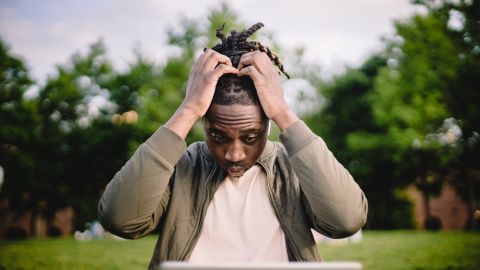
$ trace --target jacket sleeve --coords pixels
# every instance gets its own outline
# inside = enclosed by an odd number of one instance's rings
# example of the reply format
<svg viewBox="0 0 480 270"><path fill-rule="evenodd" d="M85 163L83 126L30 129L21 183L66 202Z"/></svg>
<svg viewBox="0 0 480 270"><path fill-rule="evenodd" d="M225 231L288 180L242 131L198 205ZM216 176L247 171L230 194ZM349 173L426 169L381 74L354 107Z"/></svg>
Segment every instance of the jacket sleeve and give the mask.
<svg viewBox="0 0 480 270"><path fill-rule="evenodd" d="M365 224L368 210L367 200L363 192L347 170L337 161L322 139L314 134L302 121L297 121L281 133L280 138L288 153L293 169L299 180L300 188L303 195L306 210L310 217L313 229L327 236L334 238L340 238L352 235Z"/></svg>
<svg viewBox="0 0 480 270"><path fill-rule="evenodd" d="M173 174L175 165L186 148L186 143L172 131L165 127L161 127L144 143L139 147L127 163L119 170L108 184L98 204L98 212L100 221L105 228L111 232L122 237L131 239L140 237L155 229L167 205L170 193L168 186L169 181Z"/></svg>

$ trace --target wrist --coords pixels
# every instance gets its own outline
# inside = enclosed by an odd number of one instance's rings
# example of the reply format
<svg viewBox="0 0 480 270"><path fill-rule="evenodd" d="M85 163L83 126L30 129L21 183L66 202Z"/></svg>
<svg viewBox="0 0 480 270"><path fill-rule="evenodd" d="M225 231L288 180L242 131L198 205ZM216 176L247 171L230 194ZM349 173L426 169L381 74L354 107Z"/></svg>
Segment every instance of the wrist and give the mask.
<svg viewBox="0 0 480 270"><path fill-rule="evenodd" d="M166 122L164 126L171 130L171 131L175 133L184 140L195 123L200 117L196 115L193 111L186 107L180 106L171 118Z"/></svg>
<svg viewBox="0 0 480 270"><path fill-rule="evenodd" d="M286 129L292 124L298 121L299 119L297 115L291 109L287 109L281 113L272 118L272 119L275 123L280 129L282 131Z"/></svg>

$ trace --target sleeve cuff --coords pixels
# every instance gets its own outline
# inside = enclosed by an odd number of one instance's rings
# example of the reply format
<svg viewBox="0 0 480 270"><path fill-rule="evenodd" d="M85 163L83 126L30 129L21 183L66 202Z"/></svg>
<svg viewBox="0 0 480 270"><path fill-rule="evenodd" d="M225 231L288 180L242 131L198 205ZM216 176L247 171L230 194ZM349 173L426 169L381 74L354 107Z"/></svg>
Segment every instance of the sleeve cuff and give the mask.
<svg viewBox="0 0 480 270"><path fill-rule="evenodd" d="M301 119L291 125L280 134L280 139L282 143L285 147L289 155L292 156L312 141L316 136L305 123Z"/></svg>
<svg viewBox="0 0 480 270"><path fill-rule="evenodd" d="M160 153L165 160L172 164L176 164L185 150L186 150L186 142L175 133L166 127L162 126L146 141L146 144L153 148L156 152Z"/></svg>

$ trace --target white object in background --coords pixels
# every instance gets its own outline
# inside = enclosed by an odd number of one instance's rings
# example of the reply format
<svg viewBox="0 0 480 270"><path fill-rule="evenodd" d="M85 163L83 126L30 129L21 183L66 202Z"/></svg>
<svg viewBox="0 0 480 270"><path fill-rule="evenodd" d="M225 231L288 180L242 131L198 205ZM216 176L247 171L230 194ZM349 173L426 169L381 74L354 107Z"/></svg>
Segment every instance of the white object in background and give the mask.
<svg viewBox="0 0 480 270"><path fill-rule="evenodd" d="M349 243L357 243L361 242L362 238L363 240L363 235L362 230L359 230L358 232L348 238L349 239Z"/></svg>
<svg viewBox="0 0 480 270"><path fill-rule="evenodd" d="M313 230L312 231L316 243L319 244L343 245L348 244L355 244L361 242L363 238L363 233L361 229L358 231L353 235L349 237L345 238L336 239L330 238L319 233Z"/></svg>
<svg viewBox="0 0 480 270"><path fill-rule="evenodd" d="M362 270L362 265L358 262L299 262L277 263L272 262L256 263L244 263L240 262L234 263L200 263L174 262L168 261L163 263L158 267L154 269L159 270Z"/></svg>

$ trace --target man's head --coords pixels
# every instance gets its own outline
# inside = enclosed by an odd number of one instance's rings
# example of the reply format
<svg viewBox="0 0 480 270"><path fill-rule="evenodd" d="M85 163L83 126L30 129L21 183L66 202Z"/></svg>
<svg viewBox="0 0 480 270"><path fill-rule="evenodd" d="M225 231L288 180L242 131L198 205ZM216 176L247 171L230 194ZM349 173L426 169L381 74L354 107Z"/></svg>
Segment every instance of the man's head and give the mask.
<svg viewBox="0 0 480 270"><path fill-rule="evenodd" d="M225 74L218 81L213 99L204 119L205 139L211 153L218 164L232 176L237 177L242 176L244 172L254 165L265 148L268 136L268 119L263 111L252 79L247 76L241 77L231 74ZM230 57L234 67L238 66L241 56L250 51L260 50L266 53L285 75L283 67L276 56L266 47L257 42L245 40L264 25L258 22L248 29L238 33L233 30L227 39L223 33L223 26L217 29L217 36L223 41L211 49Z"/></svg>

